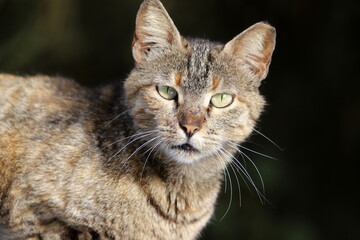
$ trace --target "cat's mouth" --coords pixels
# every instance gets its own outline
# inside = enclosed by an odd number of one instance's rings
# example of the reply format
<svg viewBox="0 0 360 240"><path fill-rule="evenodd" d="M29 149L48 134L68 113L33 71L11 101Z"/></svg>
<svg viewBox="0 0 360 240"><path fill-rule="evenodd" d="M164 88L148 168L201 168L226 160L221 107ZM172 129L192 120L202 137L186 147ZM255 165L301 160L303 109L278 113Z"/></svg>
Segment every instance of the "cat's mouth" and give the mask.
<svg viewBox="0 0 360 240"><path fill-rule="evenodd" d="M200 152L199 150L195 148L191 145L187 143L184 144L171 146L173 147L170 147L173 149L177 149L182 150L188 152Z"/></svg>

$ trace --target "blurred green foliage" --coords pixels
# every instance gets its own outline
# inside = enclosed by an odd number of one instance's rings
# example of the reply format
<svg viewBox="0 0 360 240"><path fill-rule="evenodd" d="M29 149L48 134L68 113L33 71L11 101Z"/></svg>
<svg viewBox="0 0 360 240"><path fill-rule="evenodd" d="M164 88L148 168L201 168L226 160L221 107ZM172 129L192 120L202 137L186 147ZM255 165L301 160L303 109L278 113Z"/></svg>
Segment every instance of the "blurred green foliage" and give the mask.
<svg viewBox="0 0 360 240"><path fill-rule="evenodd" d="M359 28L354 26L360 11L357 1L261 0L164 0L163 2L181 33L186 36L203 37L222 42L226 42L255 22L267 20L278 29L277 46L268 78L264 82L261 90L270 102L258 128L286 149L280 150L259 134L254 134L245 147L276 157L278 161L244 150L258 167L265 183L267 202L262 205L252 186L248 188L241 180L241 198L236 178L230 169L232 194L229 179L225 191L221 194L216 212L201 239L301 240L334 239L357 239L357 225L359 213L355 180L359 150L358 145L360 114L360 102L357 88L352 87L358 78L357 69L359 46L354 36L358 36ZM133 67L130 45L132 40L136 13L141 0L109 0L105 1L87 0L0 0L0 72L28 75L40 73L70 77L89 87L115 80L122 81ZM261 182L254 168L248 161L247 166L260 189Z"/></svg>

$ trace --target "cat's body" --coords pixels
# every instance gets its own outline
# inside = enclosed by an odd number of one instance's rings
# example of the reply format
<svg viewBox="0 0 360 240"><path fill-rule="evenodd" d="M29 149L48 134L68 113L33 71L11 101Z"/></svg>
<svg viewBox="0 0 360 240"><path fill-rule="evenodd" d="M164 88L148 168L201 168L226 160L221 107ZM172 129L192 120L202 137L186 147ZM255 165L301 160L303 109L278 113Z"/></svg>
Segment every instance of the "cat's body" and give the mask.
<svg viewBox="0 0 360 240"><path fill-rule="evenodd" d="M137 27L133 44L133 53L137 65L124 84L124 89L118 82L95 90L83 88L71 80L39 76L25 78L0 74L0 226L4 225L15 239L180 239L188 240L196 238L211 216L221 184L223 170L236 150L235 144L243 141L251 132L265 103L256 88L266 75L274 46L274 29L260 22L224 46L201 40L186 40L181 37L160 3L155 0L147 0L138 12ZM213 96L222 92L220 104L228 97L229 101L226 106L218 105L218 99Z"/></svg>
<svg viewBox="0 0 360 240"><path fill-rule="evenodd" d="M119 91L118 87L105 87L103 92L94 92L83 89L70 80L51 78L41 76L24 78L0 75L0 86L11 85L0 98L1 108L0 146L1 152L1 194L1 220L10 225L13 230L26 236L37 236L38 232L48 231L41 235L42 239L53 239L64 225L70 225L72 230L63 231L70 235L75 233L74 229L81 231L89 228L103 236L119 236L123 239L191 239L199 228L203 226L211 215L213 206L220 183L220 172L211 170L204 172L204 166L188 165L176 163L165 163L161 165L154 165L154 160L149 158L144 169L145 158L140 156L143 152L133 155L126 164L121 163L138 147L137 143L129 145L121 154L107 164L106 163L119 148L129 141L123 141L108 147L111 143L134 132L128 118L120 117L112 121L112 117L116 116L112 111L121 107L121 98L117 99L115 91ZM186 170L187 177L183 178Z"/></svg>

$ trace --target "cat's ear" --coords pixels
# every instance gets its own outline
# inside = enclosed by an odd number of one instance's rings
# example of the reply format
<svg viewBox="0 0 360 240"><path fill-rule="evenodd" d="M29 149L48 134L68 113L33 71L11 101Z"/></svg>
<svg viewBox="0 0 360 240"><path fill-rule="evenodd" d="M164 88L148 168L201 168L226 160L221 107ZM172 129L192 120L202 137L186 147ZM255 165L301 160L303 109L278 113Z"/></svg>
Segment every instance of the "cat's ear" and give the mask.
<svg viewBox="0 0 360 240"><path fill-rule="evenodd" d="M174 46L182 47L182 39L179 32L165 9L161 2L157 0L145 0L140 7L136 19L136 28L132 45L133 56L136 62L140 63L147 60L151 56L156 55L163 52L164 50L169 49Z"/></svg>
<svg viewBox="0 0 360 240"><path fill-rule="evenodd" d="M254 78L255 82L254 85L259 85L261 80L265 78L267 75L272 56L275 46L275 42L276 32L274 27L262 22L260 22L253 25L244 31L229 42L225 45L222 51L226 54L233 57L237 66L244 68L250 76Z"/></svg>

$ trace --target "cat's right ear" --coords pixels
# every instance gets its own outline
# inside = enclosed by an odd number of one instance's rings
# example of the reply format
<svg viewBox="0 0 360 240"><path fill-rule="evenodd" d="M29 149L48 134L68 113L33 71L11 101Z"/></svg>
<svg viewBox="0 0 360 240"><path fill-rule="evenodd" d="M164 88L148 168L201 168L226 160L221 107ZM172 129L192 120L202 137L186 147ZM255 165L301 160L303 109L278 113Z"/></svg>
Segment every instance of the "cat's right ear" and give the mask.
<svg viewBox="0 0 360 240"><path fill-rule="evenodd" d="M164 52L164 50L170 49L174 46L182 47L182 39L179 32L165 9L161 2L157 0L145 0L140 7L136 19L136 27L134 37L132 44L132 51L134 59L137 63L141 63L149 59L153 56L156 56Z"/></svg>

